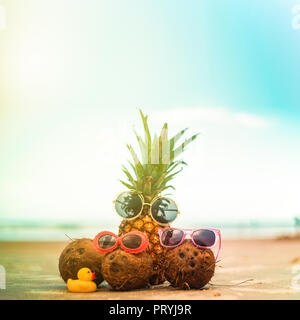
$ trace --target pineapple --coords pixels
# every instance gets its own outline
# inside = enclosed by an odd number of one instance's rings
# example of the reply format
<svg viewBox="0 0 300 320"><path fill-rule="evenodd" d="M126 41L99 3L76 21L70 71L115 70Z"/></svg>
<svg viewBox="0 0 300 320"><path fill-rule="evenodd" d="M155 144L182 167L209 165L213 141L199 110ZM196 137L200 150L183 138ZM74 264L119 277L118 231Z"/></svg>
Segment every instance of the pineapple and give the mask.
<svg viewBox="0 0 300 320"><path fill-rule="evenodd" d="M133 171L135 177L133 177L127 168L123 165L123 170L128 180L127 182L120 180L121 183L130 190L135 190L143 195L145 203L150 203L156 196L160 195L169 188L176 189L168 183L184 168L182 168L176 171L175 169L186 163L181 160L175 160L184 150L186 146L196 138L197 134L184 141L184 142L175 149L175 144L183 135L187 129L182 130L168 141L168 125L165 123L158 138L156 134L152 140L146 117L140 109L140 113L142 120L145 133L145 141L135 132L136 137L138 141L141 153L142 161L140 161L136 153L133 149L131 145L127 145L133 159L133 163L129 161L129 165ZM148 236L150 244L149 247L149 252L153 259L153 274L150 280L151 284L158 284L165 281L163 270L164 266L164 249L160 244L158 230L160 226L151 218L149 206L144 206L142 214L135 219L131 220L124 219L119 226L119 236L131 231L137 230L143 232Z"/></svg>

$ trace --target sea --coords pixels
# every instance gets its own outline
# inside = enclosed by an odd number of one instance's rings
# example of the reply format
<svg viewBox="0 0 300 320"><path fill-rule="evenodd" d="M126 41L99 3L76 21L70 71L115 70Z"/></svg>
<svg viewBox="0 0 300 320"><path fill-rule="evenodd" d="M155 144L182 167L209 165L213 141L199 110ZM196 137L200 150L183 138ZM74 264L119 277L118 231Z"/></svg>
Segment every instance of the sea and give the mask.
<svg viewBox="0 0 300 320"><path fill-rule="evenodd" d="M113 225L108 222L104 223L100 221L94 221L87 224L79 221L74 222L50 221L11 221L7 220L3 221L0 220L0 241L65 241L70 239L87 238L94 238L97 233L104 230L108 230L117 233L118 229L118 225ZM300 227L295 225L294 220L289 221L268 221L218 222L201 222L190 224L188 228L215 228L221 230L222 239L270 239L285 235L291 235L300 232ZM178 225L174 224L173 227L181 227Z"/></svg>

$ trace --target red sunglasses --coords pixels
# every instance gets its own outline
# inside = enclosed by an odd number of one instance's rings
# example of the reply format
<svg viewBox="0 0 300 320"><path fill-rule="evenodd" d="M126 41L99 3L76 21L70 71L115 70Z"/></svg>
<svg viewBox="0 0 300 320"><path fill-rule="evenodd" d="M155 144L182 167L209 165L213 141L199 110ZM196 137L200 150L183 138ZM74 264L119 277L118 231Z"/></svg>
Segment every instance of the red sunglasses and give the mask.
<svg viewBox="0 0 300 320"><path fill-rule="evenodd" d="M94 246L96 250L102 253L106 253L110 252L114 250L119 246L125 251L135 254L140 253L146 250L149 245L149 241L147 236L143 233L139 231L133 231L125 234L120 237L113 233L108 231L103 231L96 235L93 241Z"/></svg>

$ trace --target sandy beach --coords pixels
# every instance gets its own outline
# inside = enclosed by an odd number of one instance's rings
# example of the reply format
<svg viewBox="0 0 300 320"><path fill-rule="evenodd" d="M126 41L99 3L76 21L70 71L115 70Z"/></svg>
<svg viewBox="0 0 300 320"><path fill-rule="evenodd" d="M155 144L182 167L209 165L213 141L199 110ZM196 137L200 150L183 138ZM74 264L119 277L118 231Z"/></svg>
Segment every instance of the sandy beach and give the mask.
<svg viewBox="0 0 300 320"><path fill-rule="evenodd" d="M58 258L62 250L68 242L0 242L0 264L6 268L6 290L0 290L0 299L98 299L103 300L110 299L114 300L133 299L185 299L189 300L218 299L300 299L300 279L298 288L292 284L300 273L300 240L225 240L223 246L215 275L207 286L201 290L182 290L174 289L167 283L146 289L127 292L115 292L105 283L101 284L97 292L86 294L78 294L68 292L65 284L60 277L58 271Z"/></svg>

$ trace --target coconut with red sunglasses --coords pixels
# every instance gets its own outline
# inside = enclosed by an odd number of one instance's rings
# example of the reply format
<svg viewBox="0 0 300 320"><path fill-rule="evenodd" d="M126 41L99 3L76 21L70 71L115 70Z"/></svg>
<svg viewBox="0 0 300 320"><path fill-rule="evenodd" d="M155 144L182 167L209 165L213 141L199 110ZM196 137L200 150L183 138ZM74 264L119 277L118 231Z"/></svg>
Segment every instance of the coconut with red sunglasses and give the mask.
<svg viewBox="0 0 300 320"><path fill-rule="evenodd" d="M220 252L221 244L221 234L219 229L207 229L203 228L191 229L169 228L159 230L160 241L161 245L167 248L165 255L166 266L165 273L166 278L174 287L185 288L195 288L199 289L205 286L211 279L214 274L216 261ZM215 258L213 251L211 250L218 242L218 250Z"/></svg>
<svg viewBox="0 0 300 320"><path fill-rule="evenodd" d="M93 242L96 250L102 253L105 253L102 264L102 274L104 278L114 290L129 290L143 288L148 286L152 272L152 257L146 252L149 245L148 237L144 233L137 231L133 231L125 234L120 237L109 231L103 231L96 235Z"/></svg>

